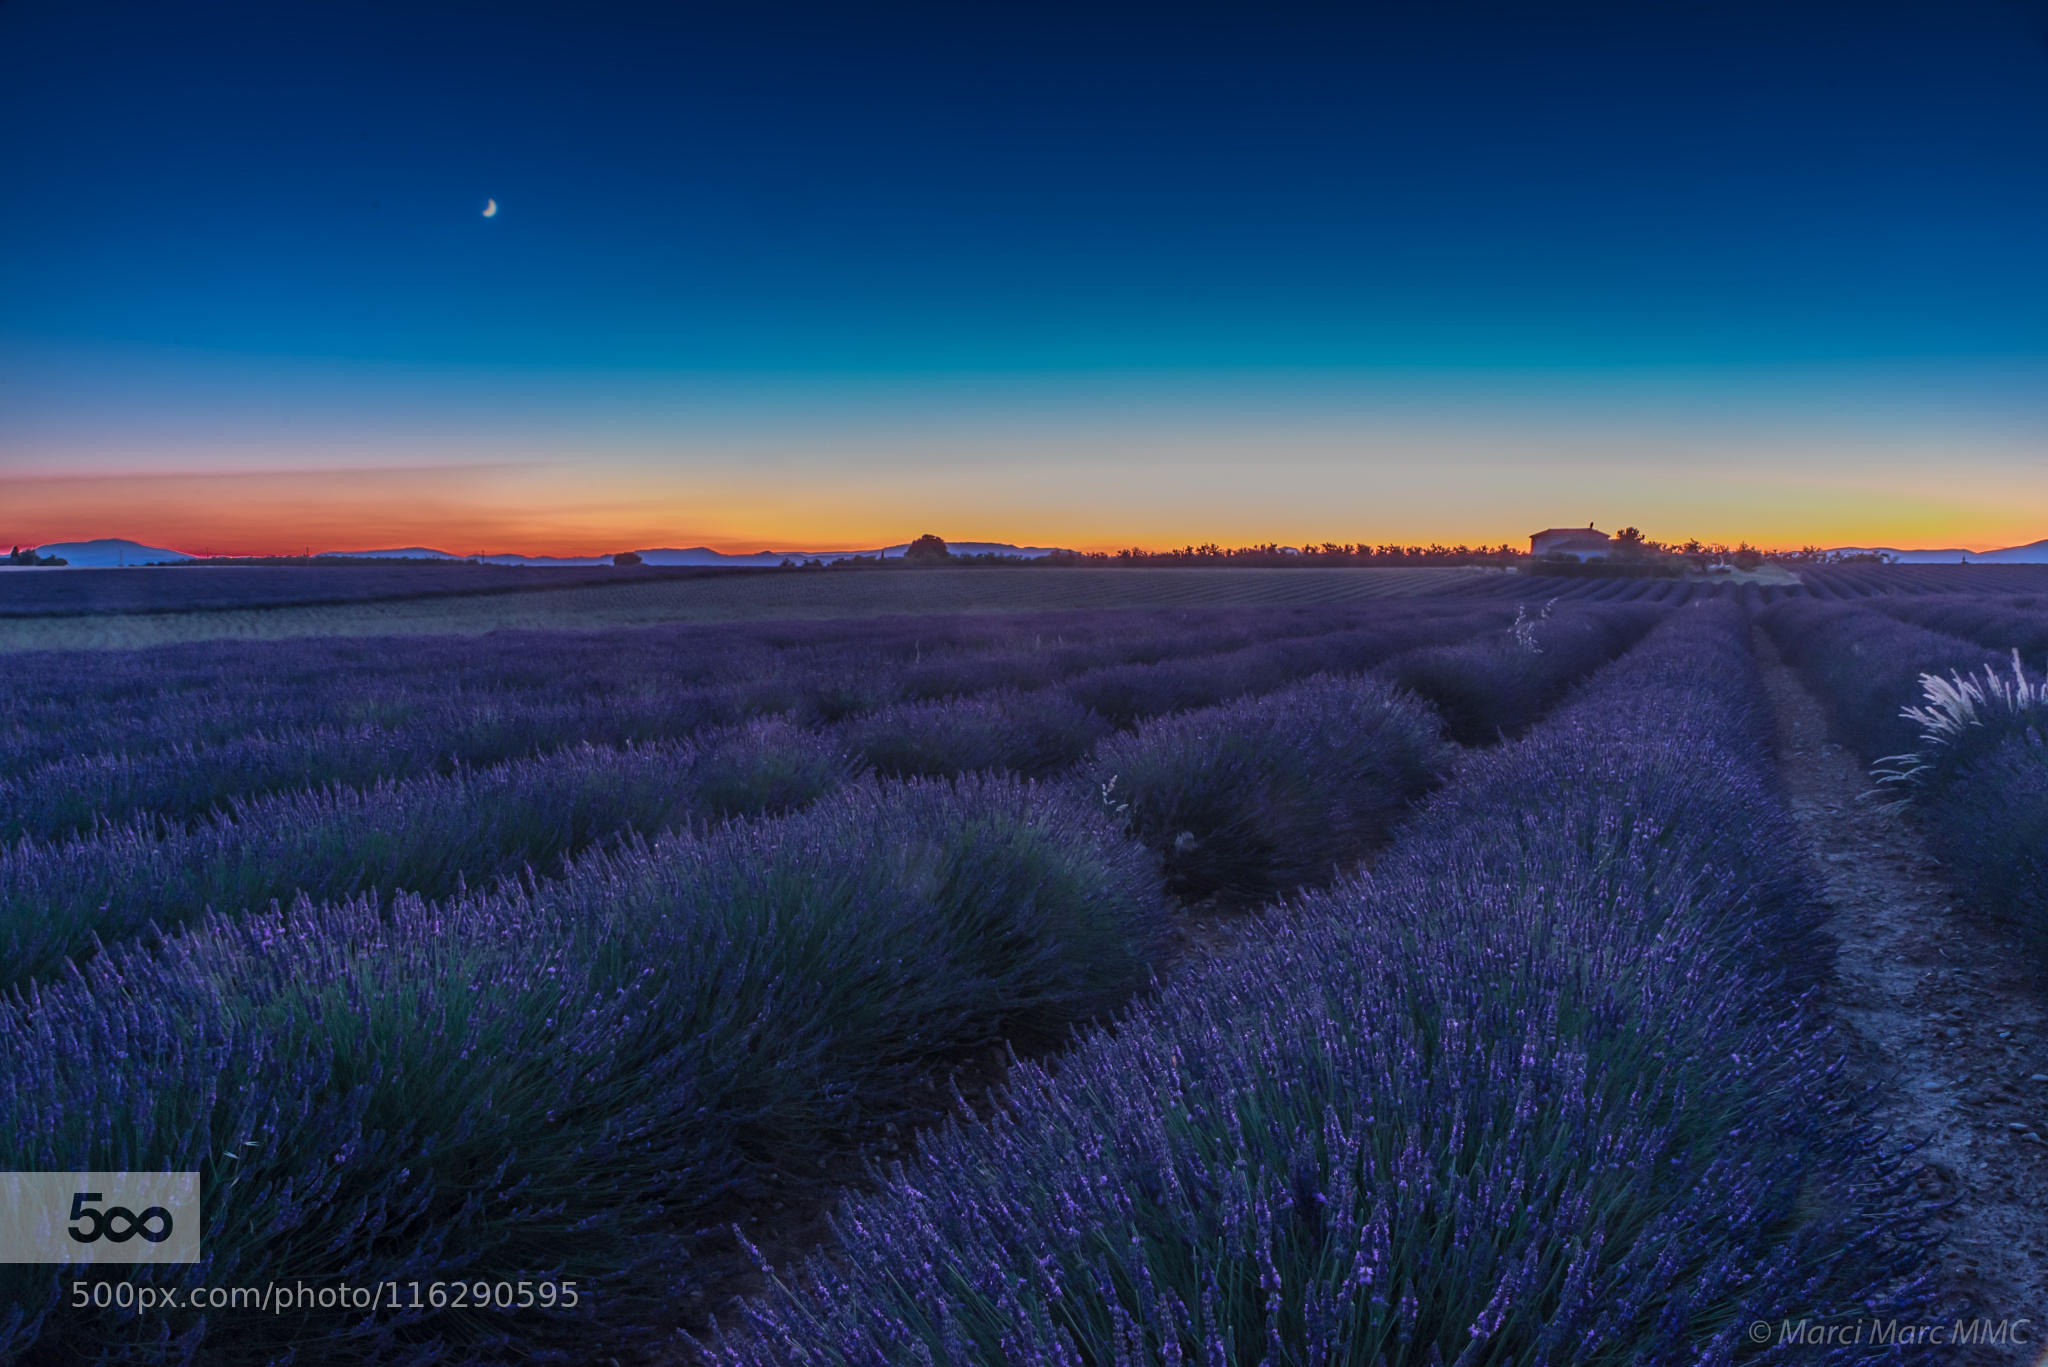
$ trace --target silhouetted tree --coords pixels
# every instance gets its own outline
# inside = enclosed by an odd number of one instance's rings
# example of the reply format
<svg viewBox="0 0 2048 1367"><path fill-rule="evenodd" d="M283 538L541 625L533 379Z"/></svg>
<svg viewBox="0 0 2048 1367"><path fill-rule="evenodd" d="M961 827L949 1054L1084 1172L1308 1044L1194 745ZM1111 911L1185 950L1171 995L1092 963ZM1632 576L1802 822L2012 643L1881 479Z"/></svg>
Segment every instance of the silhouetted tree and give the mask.
<svg viewBox="0 0 2048 1367"><path fill-rule="evenodd" d="M638 553L629 551L613 554L612 559L613 566L631 566L643 564L643 559Z"/></svg>
<svg viewBox="0 0 2048 1367"><path fill-rule="evenodd" d="M906 562L920 564L932 564L943 563L951 559L946 543L938 536L931 534L922 534L908 545L903 558Z"/></svg>

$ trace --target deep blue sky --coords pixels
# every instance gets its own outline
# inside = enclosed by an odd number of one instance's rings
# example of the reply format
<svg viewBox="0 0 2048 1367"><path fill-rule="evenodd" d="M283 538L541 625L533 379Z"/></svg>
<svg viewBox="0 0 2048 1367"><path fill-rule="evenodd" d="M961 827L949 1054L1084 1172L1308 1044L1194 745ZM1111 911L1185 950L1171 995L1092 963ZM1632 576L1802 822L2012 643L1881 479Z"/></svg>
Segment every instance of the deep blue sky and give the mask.
<svg viewBox="0 0 2048 1367"><path fill-rule="evenodd" d="M2048 357L2048 10L2035 0L1935 0L1922 4L1699 3L1118 6L684 5L658 16L560 6L101 5L86 0L0 0L0 362L0 471L181 474L432 465L455 430L454 464L493 454L690 504L705 535L831 538L820 514L733 482L763 440L822 478L901 484L875 457L937 411L970 446L986 385L1024 387L1047 445L1140 452L1129 483L1173 472L1176 433L1199 448L1216 402L1242 414L1306 386L1329 425L1389 460L1383 398L1425 375L1445 423L1550 376L1559 403L1599 430L1646 367L1686 375L1664 428L1731 401L1811 422L1908 382L1941 397L1930 427L1992 390L1991 480L2045 430L2027 396ZM1023 540L1096 534L1002 522L1014 503L1000 478L929 510ZM1115 376L1135 376L1122 423L1153 415L1148 440L1115 448L1087 415L1117 398ZM1810 474L1901 507L1902 487L1864 488L1846 429ZM841 406L881 384L897 419L848 431ZM1375 507L1370 462L1340 493L1349 517ZM1161 373L1198 377L1180 406L1156 398ZM1303 477L1302 527L1322 508ZM1464 428L1443 449L1485 444Z"/></svg>

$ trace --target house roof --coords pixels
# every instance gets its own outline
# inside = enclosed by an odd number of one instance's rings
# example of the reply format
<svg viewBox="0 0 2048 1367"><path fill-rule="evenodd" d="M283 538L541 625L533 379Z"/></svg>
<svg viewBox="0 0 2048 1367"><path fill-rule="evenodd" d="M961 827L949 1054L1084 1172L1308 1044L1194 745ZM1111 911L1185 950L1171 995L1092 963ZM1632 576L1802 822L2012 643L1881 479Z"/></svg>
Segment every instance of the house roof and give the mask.
<svg viewBox="0 0 2048 1367"><path fill-rule="evenodd" d="M1555 536L1572 536L1605 542L1611 539L1607 533L1599 532L1591 528L1552 528L1529 534L1532 540L1538 537Z"/></svg>
<svg viewBox="0 0 2048 1367"><path fill-rule="evenodd" d="M1551 543L1546 549L1551 550L1609 550L1612 546L1611 539L1605 536L1592 537L1582 532Z"/></svg>

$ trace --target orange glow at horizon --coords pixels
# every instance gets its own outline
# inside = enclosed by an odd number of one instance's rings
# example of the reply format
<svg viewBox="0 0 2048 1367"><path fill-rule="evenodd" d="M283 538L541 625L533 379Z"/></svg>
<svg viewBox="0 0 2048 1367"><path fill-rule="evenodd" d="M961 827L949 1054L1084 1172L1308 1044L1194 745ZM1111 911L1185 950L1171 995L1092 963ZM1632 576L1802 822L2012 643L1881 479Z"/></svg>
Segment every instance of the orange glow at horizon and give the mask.
<svg viewBox="0 0 2048 1367"><path fill-rule="evenodd" d="M0 539L33 545L116 536L188 552L279 554L421 545L448 551L590 556L661 546L800 552L855 550L902 543L917 535L1094 550L1209 543L1517 544L1546 525L1637 526L1660 541L1995 550L2048 536L2048 364L1538 373L1158 374L852 377L412 375L315 365L281 367L143 355L90 373L122 403L89 407L37 397L62 392L60 366L0 407Z"/></svg>
<svg viewBox="0 0 2048 1367"><path fill-rule="evenodd" d="M927 481L923 488L898 480L800 486L731 476L690 491L662 480L602 480L557 467L452 468L36 477L11 482L0 540L37 545L115 536L192 553L259 555L419 546L451 551L587 557L659 546L704 546L728 552L855 550L900 543L929 530L951 541L994 541L1095 550L1265 543L1521 544L1537 527L1595 521L1605 530L1635 524L1654 538L1789 548L1807 544L1991 549L2033 541L2048 532L2027 500L1962 500L1930 488L1880 489L1791 484L1737 472L1689 481L1608 475L1591 481L1561 480L1553 472L1497 480L1447 508L1445 495L1302 498L1293 484L1273 496L1243 490L1239 473L1183 472L1174 484L1095 472L1088 501L1065 496L1066 476L1042 471L1029 478ZM1296 514L1286 505L1319 503L1322 511Z"/></svg>

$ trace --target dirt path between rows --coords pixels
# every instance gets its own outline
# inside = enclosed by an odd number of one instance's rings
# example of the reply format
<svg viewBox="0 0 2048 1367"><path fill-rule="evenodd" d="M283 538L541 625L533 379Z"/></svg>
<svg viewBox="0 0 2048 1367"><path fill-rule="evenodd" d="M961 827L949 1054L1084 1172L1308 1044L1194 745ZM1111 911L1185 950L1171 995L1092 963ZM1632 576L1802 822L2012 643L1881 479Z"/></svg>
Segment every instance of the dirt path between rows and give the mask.
<svg viewBox="0 0 2048 1367"><path fill-rule="evenodd" d="M1944 1238L1943 1271L1947 1288L1990 1321L2027 1319L2022 1347L1957 1349L1956 1362L2038 1362L2048 1347L2048 1014L2035 965L2004 932L1961 910L1911 822L1859 799L1872 785L1854 755L1829 740L1824 710L1759 632L1757 648L1776 717L1779 760L1787 797L1824 877L1839 961L1827 1001L1862 1079L1879 1089L1878 1121L1896 1142L1912 1143L1925 1164L1921 1189L1946 1206L1932 1222Z"/></svg>

